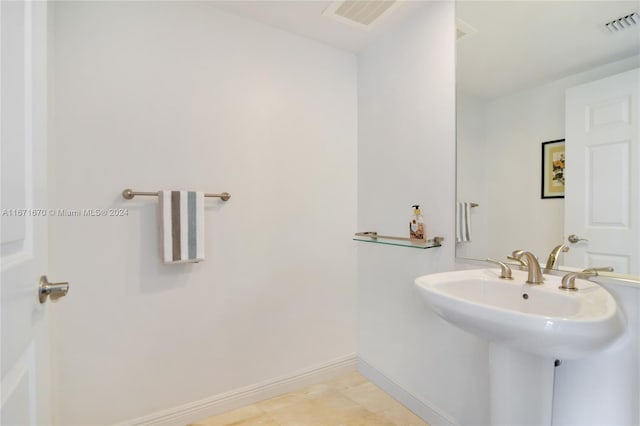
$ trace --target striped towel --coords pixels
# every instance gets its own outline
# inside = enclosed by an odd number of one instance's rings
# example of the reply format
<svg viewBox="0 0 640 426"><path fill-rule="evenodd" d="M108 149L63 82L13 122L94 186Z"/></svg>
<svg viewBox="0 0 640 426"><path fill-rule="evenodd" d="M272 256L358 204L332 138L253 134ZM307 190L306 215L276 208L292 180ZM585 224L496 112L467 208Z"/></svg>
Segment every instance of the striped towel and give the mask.
<svg viewBox="0 0 640 426"><path fill-rule="evenodd" d="M165 191L158 192L159 200L159 213L161 232L162 255L164 263L181 263L198 262L204 260L204 196L203 192L183 191Z"/></svg>
<svg viewBox="0 0 640 426"><path fill-rule="evenodd" d="M456 208L456 242L470 242L471 240L470 236L471 232L471 219L470 215L471 203L467 202L458 202Z"/></svg>

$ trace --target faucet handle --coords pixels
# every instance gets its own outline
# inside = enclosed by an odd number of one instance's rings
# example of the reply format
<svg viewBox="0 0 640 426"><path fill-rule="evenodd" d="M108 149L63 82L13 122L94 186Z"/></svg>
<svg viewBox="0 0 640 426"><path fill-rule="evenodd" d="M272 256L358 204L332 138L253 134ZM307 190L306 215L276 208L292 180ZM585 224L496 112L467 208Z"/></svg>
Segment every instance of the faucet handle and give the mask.
<svg viewBox="0 0 640 426"><path fill-rule="evenodd" d="M593 267L585 269L581 272L614 272L614 268L609 266L605 267Z"/></svg>
<svg viewBox="0 0 640 426"><path fill-rule="evenodd" d="M563 276L561 283L560 289L563 290L575 291L579 290L575 287L575 278L582 278L592 276L599 276L598 272L612 272L615 270L611 267L594 267L592 268L588 268L581 271L575 272L571 272Z"/></svg>
<svg viewBox="0 0 640 426"><path fill-rule="evenodd" d="M498 278L505 279L513 279L512 275L512 271L510 267L503 262L494 259L488 258L486 258L485 261L499 265L501 268L501 274Z"/></svg>

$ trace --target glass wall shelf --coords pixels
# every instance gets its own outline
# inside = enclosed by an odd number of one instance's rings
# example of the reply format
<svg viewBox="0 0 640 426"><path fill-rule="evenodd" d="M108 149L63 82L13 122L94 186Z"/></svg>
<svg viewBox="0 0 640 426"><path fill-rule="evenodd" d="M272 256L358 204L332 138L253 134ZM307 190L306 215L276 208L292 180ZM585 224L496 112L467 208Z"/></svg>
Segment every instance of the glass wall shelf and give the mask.
<svg viewBox="0 0 640 426"><path fill-rule="evenodd" d="M426 249L438 247L442 247L443 237L435 237L430 240L419 240L402 237L389 236L379 235L375 232L369 231L371 232L366 232L356 233L353 239L355 241L387 245L397 246L420 249Z"/></svg>

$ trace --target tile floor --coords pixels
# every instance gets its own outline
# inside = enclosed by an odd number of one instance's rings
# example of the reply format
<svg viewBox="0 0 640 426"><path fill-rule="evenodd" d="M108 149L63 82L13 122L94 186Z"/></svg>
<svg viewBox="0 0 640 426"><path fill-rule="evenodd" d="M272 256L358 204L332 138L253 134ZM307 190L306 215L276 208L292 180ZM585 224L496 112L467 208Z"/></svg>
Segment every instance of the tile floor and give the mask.
<svg viewBox="0 0 640 426"><path fill-rule="evenodd" d="M308 387L299 391L286 394L198 421L191 426L343 426L429 426L424 421L358 373L352 373L338 379Z"/></svg>

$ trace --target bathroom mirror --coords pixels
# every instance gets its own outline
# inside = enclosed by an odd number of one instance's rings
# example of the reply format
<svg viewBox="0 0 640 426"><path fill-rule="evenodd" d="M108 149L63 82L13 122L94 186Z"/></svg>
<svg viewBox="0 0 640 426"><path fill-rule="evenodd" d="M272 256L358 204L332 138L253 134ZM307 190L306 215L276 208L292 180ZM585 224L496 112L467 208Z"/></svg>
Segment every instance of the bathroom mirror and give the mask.
<svg viewBox="0 0 640 426"><path fill-rule="evenodd" d="M572 232L573 219L565 215L577 184L586 179L586 171L572 169L572 158L567 157L567 185L565 197L542 198L541 193L543 143L565 139L565 90L640 67L640 20L628 16L640 10L637 1L580 1L548 2L456 1L457 44L457 201L477 206L462 209L462 223L466 210L470 227L469 241L456 242L456 257L470 259L484 259L488 257L503 260L516 248L533 252L543 264L554 247L566 243L572 255L588 242L571 243L566 240ZM559 269L590 268L597 261L561 253L558 258ZM629 203L629 217L640 217L638 200ZM635 266L626 270L616 270L640 278ZM617 22L611 30L605 25L611 21ZM639 194L640 187L629 190Z"/></svg>

